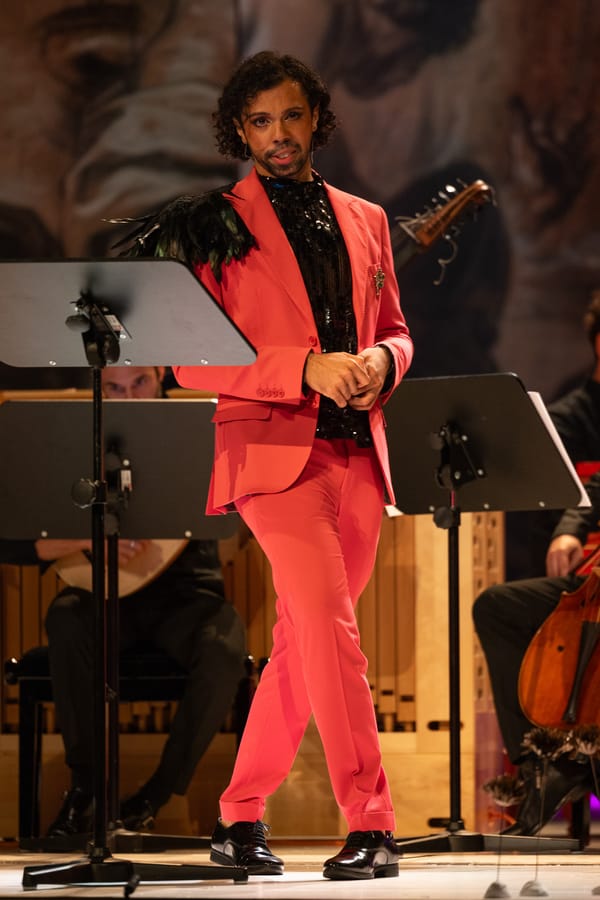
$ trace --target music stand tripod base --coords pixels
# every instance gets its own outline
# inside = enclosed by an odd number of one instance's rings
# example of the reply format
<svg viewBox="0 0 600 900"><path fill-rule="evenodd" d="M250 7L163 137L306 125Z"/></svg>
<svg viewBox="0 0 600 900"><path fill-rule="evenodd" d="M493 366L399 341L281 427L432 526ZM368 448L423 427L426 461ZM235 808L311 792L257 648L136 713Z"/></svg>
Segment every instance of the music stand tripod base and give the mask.
<svg viewBox="0 0 600 900"><path fill-rule="evenodd" d="M112 853L130 852L135 853L188 850L210 849L211 839L207 836L168 834L138 831L119 828L107 831L107 846ZM19 844L20 850L45 853L85 853L92 837L91 831L65 836L46 836L21 838Z"/></svg>
<svg viewBox="0 0 600 900"><path fill-rule="evenodd" d="M101 862L95 862L91 860L70 863L64 866L53 864L46 868L39 866L26 866L23 871L22 886L24 890L31 890L42 884L69 885L108 884L125 886L125 896L129 896L142 881L160 882L210 880L232 880L236 882L246 882L248 878L248 870L242 867L232 866L144 863L132 862L128 860L114 860L109 858Z"/></svg>
<svg viewBox="0 0 600 900"><path fill-rule="evenodd" d="M557 854L581 851L580 841L573 838L547 838L537 835L533 836L472 833L460 831L434 834L427 836L412 838L398 838L396 844L400 855L443 853L472 853L485 851L498 852L548 853Z"/></svg>

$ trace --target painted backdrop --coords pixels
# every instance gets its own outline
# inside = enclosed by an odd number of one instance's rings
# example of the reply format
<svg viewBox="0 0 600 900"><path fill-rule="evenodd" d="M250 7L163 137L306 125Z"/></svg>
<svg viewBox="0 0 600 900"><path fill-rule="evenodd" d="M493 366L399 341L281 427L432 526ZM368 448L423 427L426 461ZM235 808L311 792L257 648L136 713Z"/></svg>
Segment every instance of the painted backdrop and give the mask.
<svg viewBox="0 0 600 900"><path fill-rule="evenodd" d="M421 257L399 272L404 307L417 344L412 376L512 370L549 401L590 366L580 319L591 289L600 283L600 232L597 208L600 184L599 72L600 5L592 0L412 0L307 0L300 6L288 0L113 0L109 3L74 0L32 0L28 3L5 4L0 15L0 51L6 61L0 105L0 256L22 260L110 255L114 229L105 219L140 214L181 193L200 191L230 180L236 170L216 153L209 120L221 86L239 57L268 47L294 52L319 68L329 83L341 126L334 144L315 158L315 166L334 183L384 204L392 220L424 210L445 186L482 178L495 188L497 203L463 224L456 258L437 287L438 255L447 256L448 246ZM29 386L87 379L87 372L28 371L0 368L1 384Z"/></svg>

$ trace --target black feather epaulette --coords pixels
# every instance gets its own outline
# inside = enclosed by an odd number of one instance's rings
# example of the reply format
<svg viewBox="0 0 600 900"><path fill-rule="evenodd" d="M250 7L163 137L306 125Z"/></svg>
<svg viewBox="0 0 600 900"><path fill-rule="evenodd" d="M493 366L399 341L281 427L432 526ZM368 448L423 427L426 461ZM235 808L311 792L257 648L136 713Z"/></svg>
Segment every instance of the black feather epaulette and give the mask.
<svg viewBox="0 0 600 900"><path fill-rule="evenodd" d="M120 256L135 257L163 257L179 259L191 268L200 262L209 263L217 282L221 282L222 266L227 265L234 259L242 259L257 242L224 194L231 193L232 184L197 196L182 196L172 201L160 210L142 217L109 221L115 224L136 224L136 228L113 245L113 249L121 248Z"/></svg>

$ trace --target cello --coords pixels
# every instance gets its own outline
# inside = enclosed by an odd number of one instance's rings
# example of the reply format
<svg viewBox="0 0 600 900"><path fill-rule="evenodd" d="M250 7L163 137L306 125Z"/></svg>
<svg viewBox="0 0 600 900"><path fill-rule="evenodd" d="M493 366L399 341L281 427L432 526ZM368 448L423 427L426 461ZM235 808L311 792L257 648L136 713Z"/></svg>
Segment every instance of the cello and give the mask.
<svg viewBox="0 0 600 900"><path fill-rule="evenodd" d="M521 707L526 717L537 726L550 728L567 729L580 724L600 724L600 651L597 646L600 639L600 567L595 565L583 583L573 592L563 592L558 605L534 635L523 658L519 674L518 691Z"/></svg>

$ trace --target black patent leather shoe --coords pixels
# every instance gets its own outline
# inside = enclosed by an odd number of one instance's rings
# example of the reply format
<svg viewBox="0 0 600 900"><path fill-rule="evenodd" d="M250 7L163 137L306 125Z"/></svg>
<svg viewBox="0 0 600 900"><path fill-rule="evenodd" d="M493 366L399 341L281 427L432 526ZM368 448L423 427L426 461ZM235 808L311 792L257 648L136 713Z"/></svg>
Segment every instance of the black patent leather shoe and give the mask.
<svg viewBox="0 0 600 900"><path fill-rule="evenodd" d="M48 829L46 835L48 837L68 837L79 834L91 833L93 809L93 794L85 791L76 786L67 792L62 806L57 816Z"/></svg>
<svg viewBox="0 0 600 900"><path fill-rule="evenodd" d="M400 855L395 841L391 832L377 831L355 831L349 833L344 846L337 855L324 862L323 876L333 880L370 879L380 877L393 877L399 874L398 860Z"/></svg>
<svg viewBox="0 0 600 900"><path fill-rule="evenodd" d="M122 802L120 809L120 822L124 829L136 832L153 829L157 812L142 793L136 793Z"/></svg>
<svg viewBox="0 0 600 900"><path fill-rule="evenodd" d="M555 763L548 763L545 774L540 760L534 759L524 761L518 772L525 784L526 793L518 812L516 822L500 834L531 836L537 834L556 814L566 803L573 802L583 797L587 792L594 792L593 775L588 761L582 763L572 760L559 760Z"/></svg>
<svg viewBox="0 0 600 900"><path fill-rule="evenodd" d="M219 819L212 836L211 845L210 860L221 865L243 867L247 869L249 875L283 875L284 864L280 858L271 853L266 842L266 835L268 828L262 821L248 822L237 822L226 828Z"/></svg>

